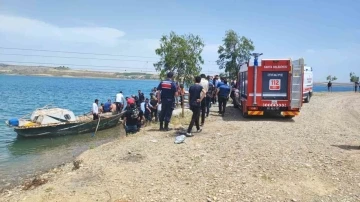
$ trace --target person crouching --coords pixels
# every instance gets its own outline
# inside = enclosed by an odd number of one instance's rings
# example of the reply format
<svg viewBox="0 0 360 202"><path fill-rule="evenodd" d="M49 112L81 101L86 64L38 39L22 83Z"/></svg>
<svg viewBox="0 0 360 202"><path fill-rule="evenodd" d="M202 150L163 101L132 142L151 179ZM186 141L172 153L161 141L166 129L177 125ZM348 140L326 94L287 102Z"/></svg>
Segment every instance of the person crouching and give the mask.
<svg viewBox="0 0 360 202"><path fill-rule="evenodd" d="M127 135L130 133L135 133L139 131L140 129L139 122L143 117L143 112L137 108L137 107L133 98L129 98L127 101L127 105L130 107L125 111L124 116L123 124Z"/></svg>

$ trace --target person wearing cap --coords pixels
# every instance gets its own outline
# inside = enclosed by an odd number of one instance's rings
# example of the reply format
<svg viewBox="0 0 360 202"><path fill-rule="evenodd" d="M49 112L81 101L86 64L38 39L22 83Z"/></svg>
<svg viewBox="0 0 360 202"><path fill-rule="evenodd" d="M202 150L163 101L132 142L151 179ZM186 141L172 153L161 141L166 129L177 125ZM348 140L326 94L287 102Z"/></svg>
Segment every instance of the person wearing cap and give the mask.
<svg viewBox="0 0 360 202"><path fill-rule="evenodd" d="M169 127L169 123L171 119L173 109L174 109L175 100L175 96L177 96L178 95L177 90L175 84L172 79L173 79L174 73L172 72L168 72L167 75L167 79L164 80L160 82L157 88L157 89L160 93L158 95L158 103L162 103L162 108L160 116L160 131L167 131L171 130Z"/></svg>
<svg viewBox="0 0 360 202"><path fill-rule="evenodd" d="M143 117L143 115L142 111L137 108L135 102L136 101L132 98L129 98L127 101L128 109L125 111L124 116L123 124L126 132L126 136L129 133L135 133L140 130L141 124L139 126L139 123Z"/></svg>
<svg viewBox="0 0 360 202"><path fill-rule="evenodd" d="M98 99L95 99L94 104L93 102L92 108L93 120L95 120L99 119L98 113L99 114Z"/></svg>

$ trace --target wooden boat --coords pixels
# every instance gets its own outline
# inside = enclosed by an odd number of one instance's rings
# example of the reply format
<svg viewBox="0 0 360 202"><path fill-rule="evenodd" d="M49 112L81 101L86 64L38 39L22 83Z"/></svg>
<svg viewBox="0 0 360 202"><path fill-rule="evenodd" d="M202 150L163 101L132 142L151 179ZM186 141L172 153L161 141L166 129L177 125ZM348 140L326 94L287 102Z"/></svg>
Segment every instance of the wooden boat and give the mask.
<svg viewBox="0 0 360 202"><path fill-rule="evenodd" d="M112 112L104 113L100 114L99 120L93 120L92 114L86 114L78 116L75 116L71 110L55 107L44 106L46 107L37 109L31 114L30 118L11 119L6 122L7 126L14 127L14 131L20 136L27 137L52 136L56 136L65 135L86 133L95 132L97 126L98 127L98 131L114 127L118 124L121 117L123 113L119 113L113 114Z"/></svg>

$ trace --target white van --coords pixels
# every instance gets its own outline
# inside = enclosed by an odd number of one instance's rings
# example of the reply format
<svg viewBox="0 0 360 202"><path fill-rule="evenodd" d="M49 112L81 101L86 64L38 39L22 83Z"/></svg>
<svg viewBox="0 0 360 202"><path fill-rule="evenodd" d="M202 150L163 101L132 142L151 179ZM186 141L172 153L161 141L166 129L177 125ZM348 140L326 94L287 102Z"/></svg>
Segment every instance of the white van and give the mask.
<svg viewBox="0 0 360 202"><path fill-rule="evenodd" d="M311 98L313 94L313 68L309 66L304 66L304 74L303 91L303 95L304 103L309 103Z"/></svg>

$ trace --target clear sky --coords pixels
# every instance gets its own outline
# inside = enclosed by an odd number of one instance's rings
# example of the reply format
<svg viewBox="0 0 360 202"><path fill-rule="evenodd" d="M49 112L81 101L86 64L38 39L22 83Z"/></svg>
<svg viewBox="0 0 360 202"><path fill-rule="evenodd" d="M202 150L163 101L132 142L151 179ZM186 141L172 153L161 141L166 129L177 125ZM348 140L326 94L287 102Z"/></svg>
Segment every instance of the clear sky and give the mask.
<svg viewBox="0 0 360 202"><path fill-rule="evenodd" d="M353 71L360 76L360 67L357 63L360 52L360 1L356 0L249 0L226 0L220 1L206 0L152 0L125 1L119 0L62 0L0 0L0 63L29 64L62 64L75 68L96 69L106 71L139 71L148 72L155 71L152 64L158 59L154 51L159 45L159 40L162 35L174 31L179 34L193 33L201 36L206 44L203 54L205 61L203 68L204 73L214 74L220 72L215 62L217 58L217 48L221 44L226 30L232 29L242 35L252 39L255 45L256 51L264 53L263 58L304 58L307 65L313 66L315 81L324 81L328 74L338 76L338 81L345 82L349 81L349 72ZM38 49L72 52L82 52L118 55L120 56L98 55L89 55L69 53L29 51L3 48Z"/></svg>

